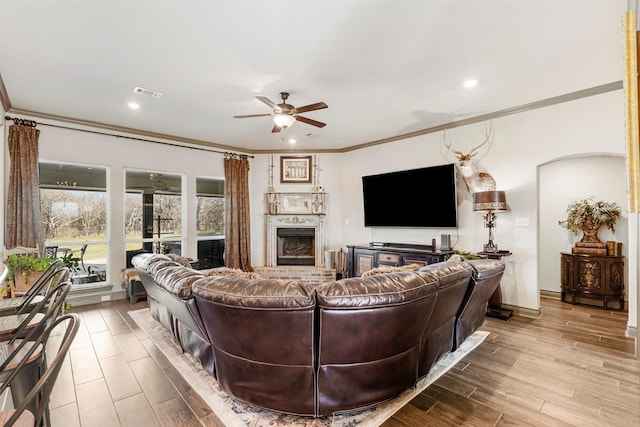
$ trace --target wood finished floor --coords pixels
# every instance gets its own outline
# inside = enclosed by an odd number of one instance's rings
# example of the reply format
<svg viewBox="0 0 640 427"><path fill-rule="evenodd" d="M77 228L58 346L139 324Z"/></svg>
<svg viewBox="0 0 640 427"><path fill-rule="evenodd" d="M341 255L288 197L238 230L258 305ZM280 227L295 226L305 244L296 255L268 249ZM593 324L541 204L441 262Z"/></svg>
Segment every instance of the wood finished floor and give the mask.
<svg viewBox="0 0 640 427"><path fill-rule="evenodd" d="M492 333L478 348L385 423L385 427L410 426L640 426L640 363L633 358L634 340L624 337L627 313L562 303L555 299L541 298L542 316L538 319L515 316L508 322L487 318L482 328ZM57 383L50 407L54 427L86 426L221 426L220 421L130 318L127 311L146 307L144 300L133 306L122 300L71 309L81 316L82 324Z"/></svg>

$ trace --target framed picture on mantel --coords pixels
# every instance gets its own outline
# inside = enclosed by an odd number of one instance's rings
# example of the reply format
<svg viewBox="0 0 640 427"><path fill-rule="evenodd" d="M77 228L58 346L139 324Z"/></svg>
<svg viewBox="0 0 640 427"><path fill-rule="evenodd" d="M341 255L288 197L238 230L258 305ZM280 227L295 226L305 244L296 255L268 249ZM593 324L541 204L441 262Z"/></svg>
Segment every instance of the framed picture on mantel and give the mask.
<svg viewBox="0 0 640 427"><path fill-rule="evenodd" d="M311 194L297 193L292 193L288 194L284 193L280 195L281 205L280 214L309 214L313 213L313 202Z"/></svg>
<svg viewBox="0 0 640 427"><path fill-rule="evenodd" d="M311 176L312 156L280 156L280 183L311 183Z"/></svg>

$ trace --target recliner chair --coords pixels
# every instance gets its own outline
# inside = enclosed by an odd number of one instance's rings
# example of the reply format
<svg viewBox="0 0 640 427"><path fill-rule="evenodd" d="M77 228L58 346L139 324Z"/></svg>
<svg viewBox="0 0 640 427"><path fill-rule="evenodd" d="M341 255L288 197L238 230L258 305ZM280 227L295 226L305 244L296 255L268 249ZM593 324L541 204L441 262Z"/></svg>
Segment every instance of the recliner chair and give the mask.
<svg viewBox="0 0 640 427"><path fill-rule="evenodd" d="M454 328L457 314L464 298L469 285L472 269L468 264L461 262L441 262L423 267L416 273L421 274L434 274L438 279L437 299L426 331L422 341L419 371L419 378L426 376L437 360L454 348Z"/></svg>
<svg viewBox="0 0 640 427"><path fill-rule="evenodd" d="M455 337L454 350L458 348L461 343L478 329L483 324L487 310L488 301L493 294L500 283L505 267L504 263L499 260L469 260L465 262L473 268L472 276L468 291L457 315L455 330Z"/></svg>

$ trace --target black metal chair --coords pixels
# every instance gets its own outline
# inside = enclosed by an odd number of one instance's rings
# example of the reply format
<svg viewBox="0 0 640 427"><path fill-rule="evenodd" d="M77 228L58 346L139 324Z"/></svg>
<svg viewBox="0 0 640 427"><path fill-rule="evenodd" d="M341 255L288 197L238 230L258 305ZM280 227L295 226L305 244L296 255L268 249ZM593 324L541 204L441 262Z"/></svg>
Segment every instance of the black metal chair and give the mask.
<svg viewBox="0 0 640 427"><path fill-rule="evenodd" d="M54 246L45 246L45 254L51 258L57 258L58 246L56 245Z"/></svg>
<svg viewBox="0 0 640 427"><path fill-rule="evenodd" d="M50 289L44 299L40 302L28 313L23 313L5 316L0 317L0 342L7 341L12 343L19 338L25 338L33 329L42 330L59 314L71 287L71 283L67 281L61 283Z"/></svg>
<svg viewBox="0 0 640 427"><path fill-rule="evenodd" d="M8 274L9 270L7 266L3 263L1 264L0 265L0 283L4 283L6 281Z"/></svg>
<svg viewBox="0 0 640 427"><path fill-rule="evenodd" d="M46 355L44 351L29 353L34 341L57 320L62 305L67 296L71 286L70 282L64 282L59 284L48 293L46 300L38 304L37 308L25 318L17 329L12 332L9 339L0 343L0 381L7 378L13 370L17 369L17 363L22 359L30 354L27 366L23 368L23 372L16 378L12 387L12 394L14 405L18 405L29 392L46 365ZM47 308L44 314L39 311L45 307Z"/></svg>
<svg viewBox="0 0 640 427"><path fill-rule="evenodd" d="M14 409L0 412L0 424L4 426L22 425L39 426L50 426L49 400L62 365L79 328L80 320L77 314L68 314L59 317L48 326L15 361L16 365L0 387L0 396L10 387L14 403ZM60 327L64 327L65 331L54 357L47 359L44 349L47 348L47 342L53 331ZM37 371L36 376L32 375Z"/></svg>
<svg viewBox="0 0 640 427"><path fill-rule="evenodd" d="M85 267L84 261L84 257L88 246L89 245L85 244L81 247L80 252L80 259L79 261L83 271L87 271Z"/></svg>
<svg viewBox="0 0 640 427"><path fill-rule="evenodd" d="M88 245L89 244L83 244L79 251L74 250L70 253L71 257L67 260L73 263L73 267L74 272L79 273L88 273L84 263L84 258ZM77 267L79 263L80 267Z"/></svg>

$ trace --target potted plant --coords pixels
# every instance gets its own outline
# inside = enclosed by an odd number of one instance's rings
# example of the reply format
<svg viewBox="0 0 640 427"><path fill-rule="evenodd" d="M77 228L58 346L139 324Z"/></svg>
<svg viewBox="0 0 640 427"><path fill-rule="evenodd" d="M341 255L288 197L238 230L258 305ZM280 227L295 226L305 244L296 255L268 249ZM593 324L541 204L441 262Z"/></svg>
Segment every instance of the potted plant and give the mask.
<svg viewBox="0 0 640 427"><path fill-rule="evenodd" d="M454 250L453 253L445 255L443 260L447 261L453 258L455 260L463 261L477 259L481 259L482 257L474 253L467 251L462 251Z"/></svg>
<svg viewBox="0 0 640 427"><path fill-rule="evenodd" d="M615 225L620 217L621 211L620 206L614 203L599 201L594 201L594 197L590 197L575 201L569 204L567 208L567 218L559 223L577 235L581 231L583 232L582 243L600 243L597 233L600 228L604 226L615 233Z"/></svg>
<svg viewBox="0 0 640 427"><path fill-rule="evenodd" d="M14 284L14 288L18 291L24 291L28 289L46 268L54 262L54 259L46 256L41 256L38 254L11 254L4 262L9 271L8 277L13 278Z"/></svg>

